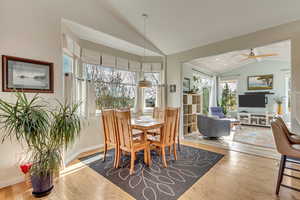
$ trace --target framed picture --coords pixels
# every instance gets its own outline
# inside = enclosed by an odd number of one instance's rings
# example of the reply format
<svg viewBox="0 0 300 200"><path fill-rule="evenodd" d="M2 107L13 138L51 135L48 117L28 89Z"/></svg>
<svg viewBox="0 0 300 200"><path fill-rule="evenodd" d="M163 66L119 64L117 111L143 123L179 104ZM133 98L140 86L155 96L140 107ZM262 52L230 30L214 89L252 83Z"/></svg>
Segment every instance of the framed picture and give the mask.
<svg viewBox="0 0 300 200"><path fill-rule="evenodd" d="M176 84L172 84L171 86L170 84L170 93L175 93L176 91Z"/></svg>
<svg viewBox="0 0 300 200"><path fill-rule="evenodd" d="M248 85L248 90L268 90L273 89L273 74L267 74L269 75L264 75L248 76L248 81L247 79Z"/></svg>
<svg viewBox="0 0 300 200"><path fill-rule="evenodd" d="M183 81L183 92L189 92L190 90L190 79L188 78L184 78Z"/></svg>
<svg viewBox="0 0 300 200"><path fill-rule="evenodd" d="M2 91L7 92L21 91L24 92L47 93L53 93L53 63L22 58L14 57L10 56L2 55Z"/></svg>

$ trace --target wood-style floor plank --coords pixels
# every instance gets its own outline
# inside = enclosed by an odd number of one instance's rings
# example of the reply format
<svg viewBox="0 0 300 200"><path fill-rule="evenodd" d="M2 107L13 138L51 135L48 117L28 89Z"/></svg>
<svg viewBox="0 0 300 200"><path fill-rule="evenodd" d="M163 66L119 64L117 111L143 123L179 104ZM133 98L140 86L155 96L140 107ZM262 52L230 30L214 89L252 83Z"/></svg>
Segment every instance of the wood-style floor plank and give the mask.
<svg viewBox="0 0 300 200"><path fill-rule="evenodd" d="M213 200L300 200L300 193L281 187L280 196L275 196L275 186L277 177L278 165L278 160L271 159L254 156L237 152L229 151L215 147L185 141L184 144L223 154L226 156L202 177L188 190L179 198L182 200L198 200L198 199ZM88 167L84 166L79 169L66 173L56 180L54 189L50 195L41 199L50 200L88 200L133 199L131 196L96 172ZM0 200L25 200L36 199L31 196L31 189L29 184L21 183L16 185L0 189ZM300 181L291 180L290 178L284 178L284 183L298 187L300 186ZM79 157L85 156L102 150L97 148L97 150L81 154ZM75 164L80 161L75 160L70 164ZM300 174L292 173L299 176Z"/></svg>

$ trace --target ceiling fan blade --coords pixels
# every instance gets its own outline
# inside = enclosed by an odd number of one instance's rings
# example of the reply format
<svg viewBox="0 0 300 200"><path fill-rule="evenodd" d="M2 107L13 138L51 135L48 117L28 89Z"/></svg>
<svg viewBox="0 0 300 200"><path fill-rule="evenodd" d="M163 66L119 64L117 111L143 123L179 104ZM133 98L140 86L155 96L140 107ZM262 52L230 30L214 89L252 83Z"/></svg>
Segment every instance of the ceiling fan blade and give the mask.
<svg viewBox="0 0 300 200"><path fill-rule="evenodd" d="M250 55L248 54L242 54L240 55L248 57Z"/></svg>
<svg viewBox="0 0 300 200"><path fill-rule="evenodd" d="M268 57L273 56L277 56L280 54L274 53L272 54L264 54L254 56L256 57Z"/></svg>
<svg viewBox="0 0 300 200"><path fill-rule="evenodd" d="M250 59L249 55L248 57L241 60L239 61L241 62L245 61L249 59Z"/></svg>

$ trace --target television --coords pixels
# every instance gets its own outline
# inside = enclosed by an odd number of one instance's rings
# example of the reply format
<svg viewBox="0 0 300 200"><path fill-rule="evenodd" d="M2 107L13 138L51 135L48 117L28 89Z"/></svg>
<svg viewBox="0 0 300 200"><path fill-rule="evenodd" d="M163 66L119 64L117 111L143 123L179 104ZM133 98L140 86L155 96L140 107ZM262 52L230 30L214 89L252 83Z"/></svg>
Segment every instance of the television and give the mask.
<svg viewBox="0 0 300 200"><path fill-rule="evenodd" d="M261 94L249 94L247 95L239 95L239 107L250 107L265 108L266 106L266 100L265 95Z"/></svg>

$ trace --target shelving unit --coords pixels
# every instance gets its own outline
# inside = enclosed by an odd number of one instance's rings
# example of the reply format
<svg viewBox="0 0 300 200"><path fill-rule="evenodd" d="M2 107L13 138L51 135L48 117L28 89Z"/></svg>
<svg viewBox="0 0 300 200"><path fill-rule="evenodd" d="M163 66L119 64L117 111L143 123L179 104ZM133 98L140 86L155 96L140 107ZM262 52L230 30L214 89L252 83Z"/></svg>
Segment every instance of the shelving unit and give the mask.
<svg viewBox="0 0 300 200"><path fill-rule="evenodd" d="M183 97L183 113L184 131L184 135L186 135L198 131L197 124L197 114L201 113L202 109L201 111L202 105L201 107L202 99L201 95L197 94L184 94Z"/></svg>
<svg viewBox="0 0 300 200"><path fill-rule="evenodd" d="M274 119L274 114L270 114L254 113L238 113L238 118L241 123L241 124L248 125L259 126L270 127L271 125L271 123Z"/></svg>

